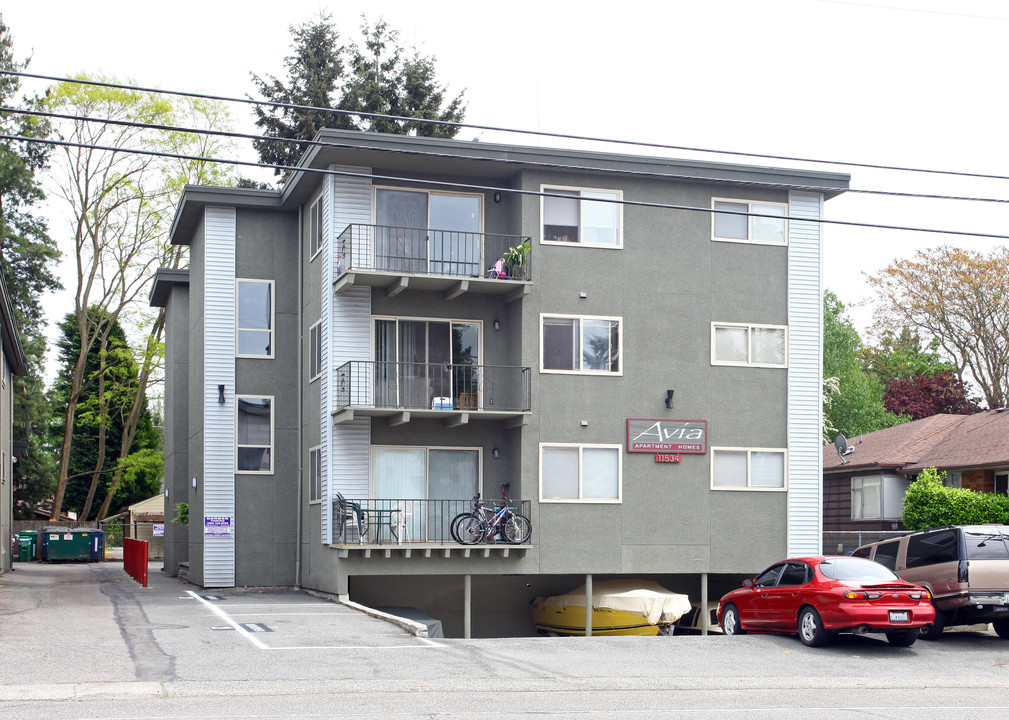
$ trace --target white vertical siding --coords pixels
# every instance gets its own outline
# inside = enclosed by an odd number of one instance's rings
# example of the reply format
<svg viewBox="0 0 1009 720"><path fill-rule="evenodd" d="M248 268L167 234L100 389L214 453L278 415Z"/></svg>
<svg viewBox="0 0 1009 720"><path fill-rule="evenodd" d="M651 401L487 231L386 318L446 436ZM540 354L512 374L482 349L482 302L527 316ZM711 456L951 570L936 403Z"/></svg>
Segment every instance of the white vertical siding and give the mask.
<svg viewBox="0 0 1009 720"><path fill-rule="evenodd" d="M205 242L206 250L204 328L204 468L199 490L204 496L204 516L225 516L231 518L232 536L204 536L204 587L232 587L235 583L235 410L235 272L236 209L227 207L208 207L205 212ZM226 403L218 403L218 384L224 384Z"/></svg>
<svg viewBox="0 0 1009 720"><path fill-rule="evenodd" d="M370 419L364 418L334 426L332 414L336 409L335 375L338 368L350 360L371 360L371 290L367 287L351 287L337 297L332 289L338 272L337 237L351 223L368 224L372 222L372 182L366 178L327 176L324 182L322 210L322 239L324 256L330 259L323 265L321 338L323 384L321 390L321 443L322 543L331 542L331 516L332 501L338 491L349 497L366 498L370 491ZM369 168L334 166L330 169L346 170L358 173L371 173Z"/></svg>
<svg viewBox="0 0 1009 720"><path fill-rule="evenodd" d="M818 221L822 216L823 195L807 192L790 192L789 217L809 220L791 220L789 228L788 268L789 367L788 374L788 451L787 556L818 554L821 549L822 525L822 294L822 227Z"/></svg>

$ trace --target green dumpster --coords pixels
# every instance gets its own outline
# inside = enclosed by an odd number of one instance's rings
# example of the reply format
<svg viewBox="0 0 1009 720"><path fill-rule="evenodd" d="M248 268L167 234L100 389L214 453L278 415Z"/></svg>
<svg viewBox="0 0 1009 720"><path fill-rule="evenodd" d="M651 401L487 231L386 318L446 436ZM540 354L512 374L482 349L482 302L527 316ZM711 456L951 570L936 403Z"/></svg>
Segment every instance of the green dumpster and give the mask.
<svg viewBox="0 0 1009 720"><path fill-rule="evenodd" d="M19 536L18 539L18 560L21 562L27 562L30 560L31 542L30 538L23 538Z"/></svg>
<svg viewBox="0 0 1009 720"><path fill-rule="evenodd" d="M30 561L38 559L37 558L38 531L32 530L24 530L18 533L19 553L19 561ZM24 552L21 547L22 544L25 544L27 548L27 557L24 556Z"/></svg>
<svg viewBox="0 0 1009 720"><path fill-rule="evenodd" d="M45 538L45 558L50 561L90 561L92 535L101 531L85 528L47 528Z"/></svg>

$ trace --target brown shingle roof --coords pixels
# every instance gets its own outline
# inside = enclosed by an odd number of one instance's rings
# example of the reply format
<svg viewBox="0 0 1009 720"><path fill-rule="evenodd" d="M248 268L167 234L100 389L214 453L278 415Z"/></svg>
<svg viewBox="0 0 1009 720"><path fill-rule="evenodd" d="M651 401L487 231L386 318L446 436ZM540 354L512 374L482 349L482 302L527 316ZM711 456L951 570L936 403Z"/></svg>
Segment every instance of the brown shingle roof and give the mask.
<svg viewBox="0 0 1009 720"><path fill-rule="evenodd" d="M855 449L845 457L847 464L843 463L832 443L823 447L823 473L854 470L860 468L879 467L900 468L915 463L932 454L934 448L958 432L958 428L974 416L945 414L941 414L848 439L848 444Z"/></svg>

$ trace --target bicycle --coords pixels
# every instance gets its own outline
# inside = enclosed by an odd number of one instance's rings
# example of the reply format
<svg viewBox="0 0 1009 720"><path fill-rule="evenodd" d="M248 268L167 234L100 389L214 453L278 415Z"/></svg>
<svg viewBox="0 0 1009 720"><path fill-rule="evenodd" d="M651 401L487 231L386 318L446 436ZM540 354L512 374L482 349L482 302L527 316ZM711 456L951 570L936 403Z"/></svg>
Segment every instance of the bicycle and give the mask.
<svg viewBox="0 0 1009 720"><path fill-rule="evenodd" d="M454 518L450 527L450 532L455 540L461 544L472 545L484 541L490 541L496 536L508 544L521 544L527 542L531 535L531 522L524 516L514 511L509 505L506 490L509 484L505 482L502 486L502 503L492 514L488 513L479 495L475 496L473 510L469 513L462 513Z"/></svg>

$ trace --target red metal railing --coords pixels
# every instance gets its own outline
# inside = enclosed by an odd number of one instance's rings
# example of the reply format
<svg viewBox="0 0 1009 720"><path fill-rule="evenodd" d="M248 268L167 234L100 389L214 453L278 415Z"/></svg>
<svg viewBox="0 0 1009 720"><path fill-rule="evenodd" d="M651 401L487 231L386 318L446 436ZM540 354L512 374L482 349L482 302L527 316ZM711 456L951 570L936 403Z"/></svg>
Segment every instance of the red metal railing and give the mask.
<svg viewBox="0 0 1009 720"><path fill-rule="evenodd" d="M148 542L128 538L124 538L124 571L144 587L148 587Z"/></svg>

